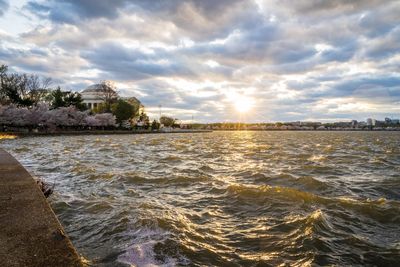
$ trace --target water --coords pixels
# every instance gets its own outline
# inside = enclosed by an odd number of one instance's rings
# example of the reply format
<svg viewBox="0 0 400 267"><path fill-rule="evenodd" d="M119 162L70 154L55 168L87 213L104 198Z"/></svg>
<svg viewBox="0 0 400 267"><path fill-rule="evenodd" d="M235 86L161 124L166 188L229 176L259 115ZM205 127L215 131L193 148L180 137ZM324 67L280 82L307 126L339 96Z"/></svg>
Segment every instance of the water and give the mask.
<svg viewBox="0 0 400 267"><path fill-rule="evenodd" d="M214 132L213 133L134 135L38 137L2 141L0 145L11 153L34 175L56 184L55 193L49 201L79 252L95 266L272 266L346 265L400 266L400 132Z"/></svg>

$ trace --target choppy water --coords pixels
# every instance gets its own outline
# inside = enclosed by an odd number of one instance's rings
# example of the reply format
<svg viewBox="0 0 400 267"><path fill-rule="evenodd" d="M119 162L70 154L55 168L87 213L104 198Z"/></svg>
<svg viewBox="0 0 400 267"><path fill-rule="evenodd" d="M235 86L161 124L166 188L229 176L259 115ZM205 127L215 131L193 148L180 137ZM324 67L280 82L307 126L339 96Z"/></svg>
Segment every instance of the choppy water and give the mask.
<svg viewBox="0 0 400 267"><path fill-rule="evenodd" d="M178 265L199 266L272 266L345 265L400 266L400 133L392 132L213 132L215 133L140 135L37 137L2 141L1 146L13 154L31 173L52 183L56 182L55 193L49 201L79 252L95 266L174 266Z"/></svg>

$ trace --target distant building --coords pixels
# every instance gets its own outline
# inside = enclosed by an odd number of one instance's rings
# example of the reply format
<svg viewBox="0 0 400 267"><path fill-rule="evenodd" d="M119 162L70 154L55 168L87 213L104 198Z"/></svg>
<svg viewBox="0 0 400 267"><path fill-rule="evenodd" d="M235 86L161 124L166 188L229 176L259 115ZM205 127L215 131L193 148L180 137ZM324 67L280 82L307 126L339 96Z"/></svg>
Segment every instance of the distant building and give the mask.
<svg viewBox="0 0 400 267"><path fill-rule="evenodd" d="M386 119L385 120L386 125L395 125L399 124L400 120L399 122L399 119L384 118Z"/></svg>
<svg viewBox="0 0 400 267"><path fill-rule="evenodd" d="M363 127L367 126L366 122L360 121L362 122L358 122L358 126L359 128L363 128Z"/></svg>
<svg viewBox="0 0 400 267"><path fill-rule="evenodd" d="M106 96L108 90L110 90L116 94L117 95L115 91L110 87L106 86L105 89L102 84L93 84L80 92L81 95L83 100L83 103L90 109L96 108L98 105L105 102L105 94Z"/></svg>

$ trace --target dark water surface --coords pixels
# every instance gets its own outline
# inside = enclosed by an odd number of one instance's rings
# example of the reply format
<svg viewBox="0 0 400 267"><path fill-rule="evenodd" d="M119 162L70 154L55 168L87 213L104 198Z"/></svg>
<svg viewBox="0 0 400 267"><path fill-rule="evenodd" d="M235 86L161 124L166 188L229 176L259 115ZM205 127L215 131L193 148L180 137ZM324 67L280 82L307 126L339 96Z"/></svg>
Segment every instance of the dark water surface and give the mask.
<svg viewBox="0 0 400 267"><path fill-rule="evenodd" d="M199 266L300 266L319 265L400 266L400 132L215 132L213 133L94 136L35 137L1 141L0 145L11 153L34 175L56 184L55 193L50 199L51 204L79 252L95 266L174 266L178 265Z"/></svg>

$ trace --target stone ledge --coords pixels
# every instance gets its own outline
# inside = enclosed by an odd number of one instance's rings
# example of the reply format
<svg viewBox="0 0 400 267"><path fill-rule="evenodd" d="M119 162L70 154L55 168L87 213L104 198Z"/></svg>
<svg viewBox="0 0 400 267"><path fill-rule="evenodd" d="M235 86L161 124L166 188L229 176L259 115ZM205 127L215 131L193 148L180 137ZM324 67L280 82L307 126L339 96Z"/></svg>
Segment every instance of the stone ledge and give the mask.
<svg viewBox="0 0 400 267"><path fill-rule="evenodd" d="M44 196L37 186L35 181L32 177L22 166L19 162L8 153L0 148L0 253L1 265L10 267L25 266L83 266L79 256Z"/></svg>

